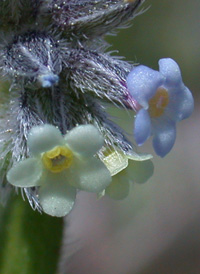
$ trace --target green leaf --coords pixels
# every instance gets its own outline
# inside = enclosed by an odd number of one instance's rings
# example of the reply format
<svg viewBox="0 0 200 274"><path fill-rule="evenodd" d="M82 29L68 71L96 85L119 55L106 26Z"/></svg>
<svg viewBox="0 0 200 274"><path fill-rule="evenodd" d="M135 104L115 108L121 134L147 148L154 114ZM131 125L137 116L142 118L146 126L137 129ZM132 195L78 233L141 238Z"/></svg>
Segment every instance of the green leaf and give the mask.
<svg viewBox="0 0 200 274"><path fill-rule="evenodd" d="M5 208L0 207L0 273L13 274L54 274L56 273L59 254L62 236L63 218L59 218L51 217L45 214L41 214L38 212L32 210L27 201L23 201L20 195L11 198L8 202L8 206Z"/></svg>

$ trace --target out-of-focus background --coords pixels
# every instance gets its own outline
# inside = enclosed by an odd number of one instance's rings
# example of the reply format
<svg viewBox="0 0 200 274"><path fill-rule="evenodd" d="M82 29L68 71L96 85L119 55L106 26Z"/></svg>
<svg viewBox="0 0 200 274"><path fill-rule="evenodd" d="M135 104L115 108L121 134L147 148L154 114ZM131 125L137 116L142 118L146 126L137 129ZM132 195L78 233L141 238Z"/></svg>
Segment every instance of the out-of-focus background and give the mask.
<svg viewBox="0 0 200 274"><path fill-rule="evenodd" d="M70 226L66 236L69 242L65 250L70 253L74 250L78 249L69 261L64 260L69 254L65 253L60 267L66 270L62 273L80 274L200 274L200 137L200 110L199 106L200 92L200 0L147 0L143 5L143 10L148 9L141 15L136 17L131 28L120 30L117 36L108 37L108 41L113 45L111 50L119 50L117 54L135 62L157 69L157 63L160 58L170 57L176 60L181 68L184 81L193 93L195 100L195 110L190 119L183 121L178 125L176 143L169 155L162 159L154 155L150 141L139 151L151 153L155 156L153 160L155 167L154 175L148 182L142 185L134 185L129 197L125 201L117 202L107 198L97 201L95 195L82 193L78 197L75 208L68 219ZM118 121L124 124L126 117L121 113L113 113L118 117Z"/></svg>

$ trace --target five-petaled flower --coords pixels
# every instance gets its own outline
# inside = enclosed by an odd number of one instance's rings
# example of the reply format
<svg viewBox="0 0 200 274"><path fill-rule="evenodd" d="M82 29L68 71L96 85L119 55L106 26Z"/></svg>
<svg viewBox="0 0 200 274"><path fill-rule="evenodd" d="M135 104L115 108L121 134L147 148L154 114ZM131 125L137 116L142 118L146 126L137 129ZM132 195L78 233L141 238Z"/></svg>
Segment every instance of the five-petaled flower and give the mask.
<svg viewBox="0 0 200 274"><path fill-rule="evenodd" d="M76 195L76 189L79 189L98 193L107 187L111 181L111 177L110 173L104 164L94 156L103 145L104 141L98 130L92 125L82 125L74 128L63 137L60 131L56 127L46 124L39 126L33 127L29 134L27 142L30 152L33 157L23 160L12 167L7 174L7 180L13 185L19 187L39 187L38 193L40 202L44 211L50 215L59 217L64 216L72 209Z"/></svg>
<svg viewBox="0 0 200 274"><path fill-rule="evenodd" d="M105 195L105 194L116 200L121 200L127 197L129 193L131 183L143 183L147 181L153 174L154 168L152 161L151 162L152 155L149 154L139 155L135 153L131 155L127 155L123 154L119 151L115 150L112 150L105 154L105 156L102 160L107 167L110 172L112 176L112 182L103 192L99 194L100 197Z"/></svg>
<svg viewBox="0 0 200 274"><path fill-rule="evenodd" d="M180 121L189 117L193 111L194 103L192 95L189 89L183 84L181 74L179 67L175 61L169 58L159 59L159 72L142 65L135 67L129 74L127 78L127 85L130 95L135 100L139 103L141 107L138 111L136 115L134 129L134 137L138 145L141 145L153 134L153 146L155 151L159 156L164 157L172 148L175 142L176 136L176 122Z"/></svg>

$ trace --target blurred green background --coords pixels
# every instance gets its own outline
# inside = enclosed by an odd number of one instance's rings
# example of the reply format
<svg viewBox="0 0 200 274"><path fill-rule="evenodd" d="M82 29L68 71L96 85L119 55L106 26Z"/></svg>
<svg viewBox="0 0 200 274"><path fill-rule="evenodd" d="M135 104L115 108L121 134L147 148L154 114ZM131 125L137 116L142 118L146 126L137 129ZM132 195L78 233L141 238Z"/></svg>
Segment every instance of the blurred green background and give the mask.
<svg viewBox="0 0 200 274"><path fill-rule="evenodd" d="M82 247L71 262L69 274L187 274L200 274L200 162L199 158L200 150L200 111L199 107L200 87L200 0L146 0L141 10L146 11L134 19L131 27L119 31L117 36L110 36L106 39L113 46L108 50L118 50L114 55L124 56L126 60L146 65L158 70L158 59L166 57L171 57L179 64L184 82L191 90L195 99L195 110L190 119L181 122L177 128L177 140L173 149L163 160L154 155L151 145L151 139L139 151L151 153L155 156L153 160L155 167L155 172L150 181L143 185L134 185L129 197L125 201L119 202L112 201L106 198L97 202L95 196L81 193L74 211L71 215L71 226L69 230L73 231L73 238L78 238L82 240ZM133 125L128 116L124 113L112 110L112 115L117 116L116 121L131 133ZM67 268L67 264L63 264L63 274Z"/></svg>
<svg viewBox="0 0 200 274"><path fill-rule="evenodd" d="M134 20L131 28L120 30L117 36L109 37L107 40L113 45L112 49L120 51L118 55L125 56L126 60L134 61L151 67L157 69L157 61L161 58L166 57L170 57L176 60L182 69L183 78L185 82L198 97L199 93L198 91L200 87L199 78L200 56L200 18L199 14L200 10L200 1L196 0L178 0L174 1L168 0L146 0L142 9L145 12L141 15L137 16Z"/></svg>

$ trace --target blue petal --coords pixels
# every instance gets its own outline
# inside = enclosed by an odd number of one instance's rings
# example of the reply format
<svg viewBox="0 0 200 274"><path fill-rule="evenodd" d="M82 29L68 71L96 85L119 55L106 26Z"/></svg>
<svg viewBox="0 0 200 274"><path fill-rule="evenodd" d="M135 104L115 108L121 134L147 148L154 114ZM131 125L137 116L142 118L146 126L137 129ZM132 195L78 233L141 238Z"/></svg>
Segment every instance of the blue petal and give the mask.
<svg viewBox="0 0 200 274"><path fill-rule="evenodd" d="M166 115L168 115L172 120L176 121L180 121L187 118L192 114L194 107L194 100L192 94L188 88L183 85L182 85L178 91L177 93L176 89L173 93L170 93L170 102L167 109L166 110Z"/></svg>
<svg viewBox="0 0 200 274"><path fill-rule="evenodd" d="M166 84L171 86L172 85L177 85L181 83L182 81L181 73L180 69L178 65L173 59L169 58L164 58L159 60L159 67L160 73L166 77Z"/></svg>
<svg viewBox="0 0 200 274"><path fill-rule="evenodd" d="M170 153L169 152L172 148L175 142L176 136L176 125L174 121L165 119L160 119L158 124L158 120L157 123L157 124L153 126L154 131L153 146L156 153L158 155L163 158L166 154Z"/></svg>
<svg viewBox="0 0 200 274"><path fill-rule="evenodd" d="M135 119L134 130L134 137L136 142L139 146L143 145L146 140L150 137L151 133L151 122L150 117L147 110L143 109L141 109L137 114Z"/></svg>
<svg viewBox="0 0 200 274"><path fill-rule="evenodd" d="M128 73L127 82L127 86L129 91L132 96L143 108L147 109L148 107L148 103L149 99L153 97L158 87L162 85L165 80L165 76L164 78L161 73L145 66L141 65L140 66L133 68L129 74Z"/></svg>
<svg viewBox="0 0 200 274"><path fill-rule="evenodd" d="M59 79L59 77L57 75L53 74L49 73L51 74L45 74L38 77L38 79L41 84L43 88L47 88L51 87L56 84L58 83Z"/></svg>

